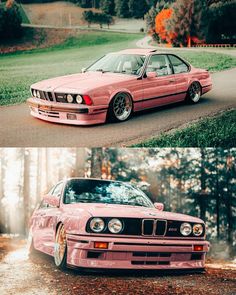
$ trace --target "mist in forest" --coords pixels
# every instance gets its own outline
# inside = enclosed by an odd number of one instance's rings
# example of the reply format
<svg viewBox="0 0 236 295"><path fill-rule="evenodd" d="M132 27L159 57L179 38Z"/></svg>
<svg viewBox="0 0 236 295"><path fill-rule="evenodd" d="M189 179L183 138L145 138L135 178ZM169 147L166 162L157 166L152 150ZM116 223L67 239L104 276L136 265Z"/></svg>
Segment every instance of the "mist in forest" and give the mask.
<svg viewBox="0 0 236 295"><path fill-rule="evenodd" d="M235 256L236 236L236 149L225 150L218 148L197 149L193 148L180 149L176 148L156 149L137 149L95 148L91 149L81 148L0 148L0 233L24 235L28 234L28 220L34 209L41 200L44 194L60 180L72 177L90 177L119 180L129 182L143 190L153 201L163 202L167 211L183 213L202 218L206 222L207 230L207 239L212 243L212 253L223 259Z"/></svg>

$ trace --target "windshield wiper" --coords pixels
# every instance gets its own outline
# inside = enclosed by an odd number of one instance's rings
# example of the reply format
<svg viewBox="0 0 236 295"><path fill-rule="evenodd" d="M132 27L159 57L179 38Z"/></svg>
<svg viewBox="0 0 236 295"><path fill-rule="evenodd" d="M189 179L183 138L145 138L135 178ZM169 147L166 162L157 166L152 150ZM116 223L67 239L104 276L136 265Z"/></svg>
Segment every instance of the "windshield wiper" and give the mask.
<svg viewBox="0 0 236 295"><path fill-rule="evenodd" d="M111 71L101 69L97 69L96 71L104 73L109 72Z"/></svg>

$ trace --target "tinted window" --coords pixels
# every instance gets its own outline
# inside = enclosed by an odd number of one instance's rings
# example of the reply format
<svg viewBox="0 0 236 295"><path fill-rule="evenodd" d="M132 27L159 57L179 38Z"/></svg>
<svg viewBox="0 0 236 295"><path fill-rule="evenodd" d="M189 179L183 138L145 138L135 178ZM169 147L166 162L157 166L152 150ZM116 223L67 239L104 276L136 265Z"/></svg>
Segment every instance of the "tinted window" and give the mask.
<svg viewBox="0 0 236 295"><path fill-rule="evenodd" d="M185 73L188 72L189 69L187 64L185 64L182 60L175 56L171 55L169 55L170 60L172 64L174 71L175 74L181 73Z"/></svg>
<svg viewBox="0 0 236 295"><path fill-rule="evenodd" d="M98 203L113 204L128 205L149 207L153 207L152 203L146 195L141 191L127 184L118 182L103 181L95 180L77 180L69 180L65 188L64 199L64 203L68 204L73 203Z"/></svg>
<svg viewBox="0 0 236 295"><path fill-rule="evenodd" d="M168 75L172 73L171 70L167 56L163 55L152 55L148 63L146 72L156 72L157 74L157 76L163 76Z"/></svg>

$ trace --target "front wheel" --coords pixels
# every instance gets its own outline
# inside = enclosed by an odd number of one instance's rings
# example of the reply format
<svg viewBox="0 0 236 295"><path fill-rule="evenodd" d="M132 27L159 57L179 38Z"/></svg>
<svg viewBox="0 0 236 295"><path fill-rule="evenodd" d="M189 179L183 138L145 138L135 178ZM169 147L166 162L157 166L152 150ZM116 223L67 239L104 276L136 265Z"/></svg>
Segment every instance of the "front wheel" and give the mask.
<svg viewBox="0 0 236 295"><path fill-rule="evenodd" d="M67 254L67 250L66 233L63 224L60 224L57 231L56 236L55 244L54 249L54 261L56 266L61 269L65 269L66 268Z"/></svg>
<svg viewBox="0 0 236 295"><path fill-rule="evenodd" d="M190 86L188 90L187 96L186 98L188 102L193 104L199 102L201 95L201 85L197 82L193 82Z"/></svg>
<svg viewBox="0 0 236 295"><path fill-rule="evenodd" d="M112 100L109 107L108 115L108 119L112 120L110 121L120 122L128 120L131 116L133 111L133 103L132 99L129 94L123 93L119 93L115 95L115 96Z"/></svg>

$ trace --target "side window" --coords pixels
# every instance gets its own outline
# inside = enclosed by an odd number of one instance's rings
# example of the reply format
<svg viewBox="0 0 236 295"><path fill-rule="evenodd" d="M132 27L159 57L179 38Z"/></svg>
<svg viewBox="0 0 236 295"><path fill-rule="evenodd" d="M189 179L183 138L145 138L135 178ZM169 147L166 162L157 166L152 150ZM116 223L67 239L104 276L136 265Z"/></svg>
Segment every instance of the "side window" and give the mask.
<svg viewBox="0 0 236 295"><path fill-rule="evenodd" d="M170 60L174 70L175 75L176 74L181 73L185 73L189 71L189 68L187 64L182 61L182 60L177 57L173 55L169 55Z"/></svg>
<svg viewBox="0 0 236 295"><path fill-rule="evenodd" d="M170 66L169 61L166 55L152 55L148 63L146 72L156 72L157 74L157 76L163 76L172 74Z"/></svg>
<svg viewBox="0 0 236 295"><path fill-rule="evenodd" d="M54 196L58 196L61 195L62 190L63 186L63 182L61 182L57 184L54 188L51 194Z"/></svg>

